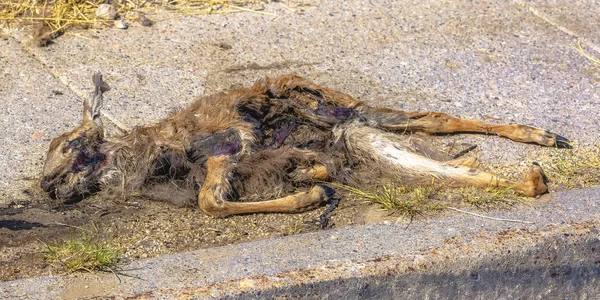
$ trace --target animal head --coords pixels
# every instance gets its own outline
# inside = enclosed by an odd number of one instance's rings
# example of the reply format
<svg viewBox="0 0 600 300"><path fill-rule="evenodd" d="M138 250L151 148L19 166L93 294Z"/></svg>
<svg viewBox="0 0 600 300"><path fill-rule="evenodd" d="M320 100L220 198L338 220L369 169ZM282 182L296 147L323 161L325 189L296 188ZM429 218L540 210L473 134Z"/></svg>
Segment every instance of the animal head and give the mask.
<svg viewBox="0 0 600 300"><path fill-rule="evenodd" d="M100 111L103 100L103 93L111 89L102 79L102 74L96 74L92 77L95 88L90 98L83 101L83 112L81 124L71 131L54 138L50 144L43 170L43 177L40 185L44 191L48 192L51 198L60 200L65 203L71 203L76 202L97 191L102 168L106 161L106 156L101 151L101 146L104 141L104 129L100 117Z"/></svg>

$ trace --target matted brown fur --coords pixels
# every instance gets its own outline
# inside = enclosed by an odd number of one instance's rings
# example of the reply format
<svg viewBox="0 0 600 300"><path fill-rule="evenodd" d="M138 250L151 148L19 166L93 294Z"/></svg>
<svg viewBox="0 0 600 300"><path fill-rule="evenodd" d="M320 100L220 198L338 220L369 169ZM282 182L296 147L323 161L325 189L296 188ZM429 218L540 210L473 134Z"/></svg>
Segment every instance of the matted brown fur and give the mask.
<svg viewBox="0 0 600 300"><path fill-rule="evenodd" d="M100 190L126 195L142 195L166 200L179 205L189 205L196 201L203 212L218 217L234 214L264 212L300 212L317 206L331 199L332 190L321 183L329 181L360 184L362 175L385 174L402 181L429 181L433 177L452 186L509 187L526 196L534 196L548 191L541 167L533 165L521 182L513 182L477 169L464 160L442 162L426 157L427 149L416 149L406 142L405 135L418 131L433 134L441 133L468 132L501 135L516 141L534 143L546 146L569 147L568 141L562 137L544 130L517 124L502 125L462 119L436 112L407 112L372 107L341 92L319 86L298 76L291 75L260 80L251 87L238 89L198 99L188 107L172 113L157 124L135 128L121 135L106 135L100 116L103 94L110 89L98 73L93 78L95 90L90 99L84 102L83 122L74 130L54 139L51 143L44 169L42 188L54 198L67 202L77 201ZM354 171L369 169L364 174Z"/></svg>

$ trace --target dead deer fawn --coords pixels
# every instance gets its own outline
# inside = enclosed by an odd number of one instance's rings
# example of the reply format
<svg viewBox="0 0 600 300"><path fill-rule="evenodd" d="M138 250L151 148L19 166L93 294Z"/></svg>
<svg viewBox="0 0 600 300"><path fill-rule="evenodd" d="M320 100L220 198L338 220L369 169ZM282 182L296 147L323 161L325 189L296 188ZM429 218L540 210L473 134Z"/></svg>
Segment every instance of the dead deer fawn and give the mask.
<svg viewBox="0 0 600 300"><path fill-rule="evenodd" d="M511 188L523 195L532 197L547 192L545 177L539 165L535 164L527 171L522 181L510 181L477 169L464 160L438 161L419 154L406 145L403 133L422 132L430 134L446 134L463 132L499 135L516 141L554 147L569 147L569 140L548 131L518 124L501 125L463 119L436 112L408 112L372 107L341 92L319 86L298 76L285 76L260 80L252 86L202 98L186 108L175 112L156 124L134 128L129 132L115 136L106 135L100 116L104 93L110 89L99 74L94 74L93 81L95 88L89 100L83 102L83 120L77 128L54 139L50 144L43 171L41 186L51 197L65 203L75 202L101 190L114 190L126 195L141 195L163 198L181 204L194 198L204 213L217 217L250 213L275 212L295 213L311 209L327 202L333 190L320 182L346 183L360 175L361 170L392 176L398 180L427 181L435 180L451 186L500 187Z"/></svg>

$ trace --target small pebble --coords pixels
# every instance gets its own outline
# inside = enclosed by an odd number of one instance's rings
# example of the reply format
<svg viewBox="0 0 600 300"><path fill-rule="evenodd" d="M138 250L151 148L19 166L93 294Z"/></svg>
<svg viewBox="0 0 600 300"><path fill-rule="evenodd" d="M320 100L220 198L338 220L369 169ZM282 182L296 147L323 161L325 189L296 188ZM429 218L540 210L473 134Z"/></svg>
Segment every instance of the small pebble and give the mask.
<svg viewBox="0 0 600 300"><path fill-rule="evenodd" d="M241 288L253 288L255 285L253 280L249 279L242 279L239 284Z"/></svg>
<svg viewBox="0 0 600 300"><path fill-rule="evenodd" d="M115 23L115 27L121 29L127 29L128 27L127 22L126 24L125 20L118 20L113 23Z"/></svg>
<svg viewBox="0 0 600 300"><path fill-rule="evenodd" d="M139 13L139 21L141 25L147 27L152 25L154 23L151 20L146 17L141 13Z"/></svg>
<svg viewBox="0 0 600 300"><path fill-rule="evenodd" d="M116 19L117 15L116 9L111 5L109 4L100 4L97 9L96 12L96 16L99 18L107 20L112 20Z"/></svg>

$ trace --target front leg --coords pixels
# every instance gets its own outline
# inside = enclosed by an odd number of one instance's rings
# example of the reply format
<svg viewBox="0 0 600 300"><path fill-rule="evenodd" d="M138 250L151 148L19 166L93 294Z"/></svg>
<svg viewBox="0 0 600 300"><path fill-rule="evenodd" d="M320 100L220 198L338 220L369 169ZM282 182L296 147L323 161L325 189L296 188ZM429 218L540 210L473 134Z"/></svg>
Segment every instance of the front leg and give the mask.
<svg viewBox="0 0 600 300"><path fill-rule="evenodd" d="M378 127L388 130L408 132L420 131L431 134L472 133L492 134L508 138L514 141L528 143L534 143L545 146L563 148L570 148L569 140L557 134L541 129L519 124L493 124L478 120L463 119L446 114L437 112L407 112L363 106L358 109L362 116L369 122Z"/></svg>
<svg viewBox="0 0 600 300"><path fill-rule="evenodd" d="M410 117L408 124L409 131L418 130L434 134L441 133L446 134L446 133L469 132L477 133L492 134L508 138L514 141L528 143L534 143L550 147L566 148L570 148L569 140L557 134L541 129L519 124L494 124L476 120L463 119L442 113L432 112L424 113L409 113Z"/></svg>
<svg viewBox="0 0 600 300"><path fill-rule="evenodd" d="M529 143L534 143L550 147L565 148L570 148L569 140L557 134L541 129L525 125L517 124L494 124L476 120L463 119L442 113L427 112L429 113L410 113L411 117L409 122L408 127L423 131L429 133L441 133L472 132L499 135L510 139L516 142Z"/></svg>
<svg viewBox="0 0 600 300"><path fill-rule="evenodd" d="M208 215L215 217L225 217L231 215L239 214L273 212L294 213L306 211L317 207L329 198L329 190L321 186L313 186L309 192L301 192L285 197L269 201L255 202L232 202L227 200L232 193L228 178L231 172L232 166L229 156L221 155L210 157L207 161L207 175L198 196L198 203L201 210Z"/></svg>

